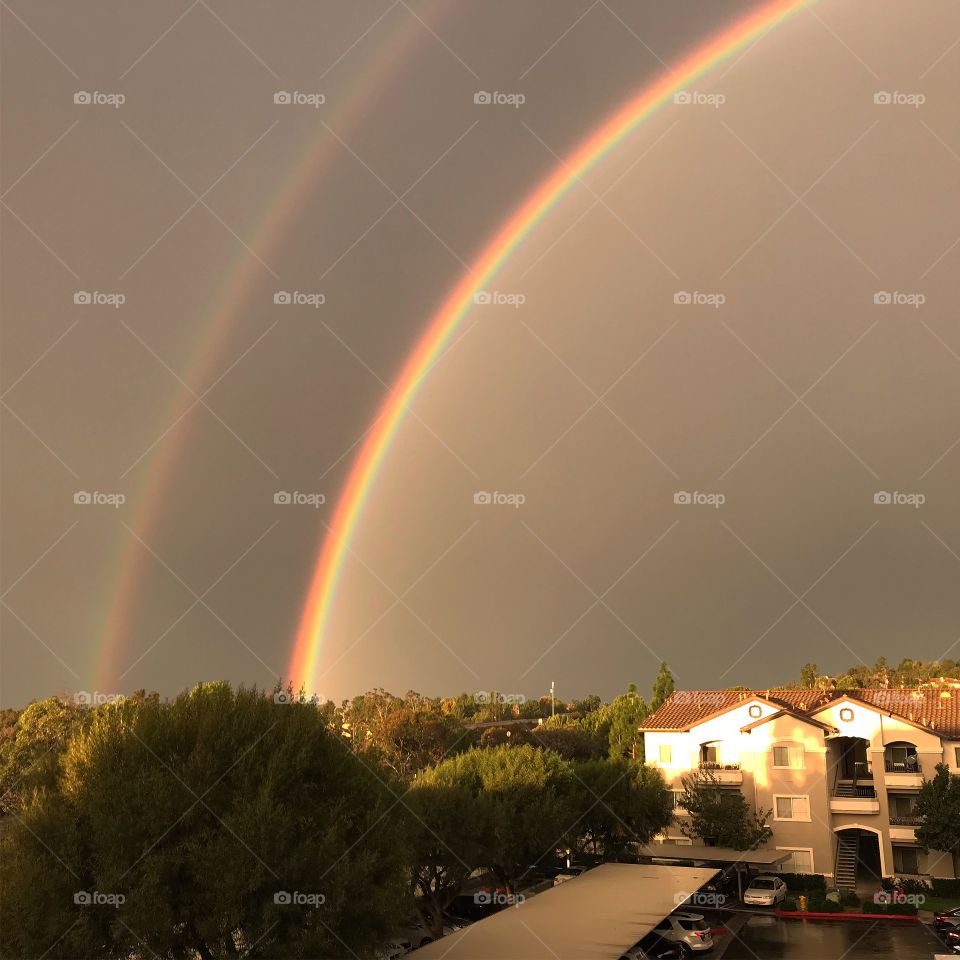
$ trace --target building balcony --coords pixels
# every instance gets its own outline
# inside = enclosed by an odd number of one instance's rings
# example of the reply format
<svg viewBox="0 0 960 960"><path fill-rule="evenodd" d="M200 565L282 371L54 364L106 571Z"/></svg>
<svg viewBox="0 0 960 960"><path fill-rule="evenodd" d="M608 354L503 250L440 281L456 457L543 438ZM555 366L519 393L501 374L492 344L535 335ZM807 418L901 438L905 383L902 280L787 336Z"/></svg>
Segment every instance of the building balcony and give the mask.
<svg viewBox="0 0 960 960"><path fill-rule="evenodd" d="M879 799L875 796L831 796L830 801L830 809L832 813L845 814L878 814L880 810Z"/></svg>
<svg viewBox="0 0 960 960"><path fill-rule="evenodd" d="M830 808L832 813L879 814L880 806L876 791L872 783L860 783L848 780L838 780L834 788L830 801Z"/></svg>
<svg viewBox="0 0 960 960"><path fill-rule="evenodd" d="M711 761L704 761L699 764L700 775L705 779L714 778L720 785L729 786L740 786L743 781L743 774L739 763L723 763Z"/></svg>
<svg viewBox="0 0 960 960"><path fill-rule="evenodd" d="M922 825L923 821L922 817L914 815L908 816L891 816L889 818L891 826L916 827Z"/></svg>
<svg viewBox="0 0 960 960"><path fill-rule="evenodd" d="M916 842L916 828L921 825L923 821L921 817L915 816L892 816L889 818L890 824L890 828L889 832L891 841L910 842Z"/></svg>
<svg viewBox="0 0 960 960"><path fill-rule="evenodd" d="M916 763L911 764L887 760L884 764L885 782L888 787L920 787L923 782L923 772Z"/></svg>

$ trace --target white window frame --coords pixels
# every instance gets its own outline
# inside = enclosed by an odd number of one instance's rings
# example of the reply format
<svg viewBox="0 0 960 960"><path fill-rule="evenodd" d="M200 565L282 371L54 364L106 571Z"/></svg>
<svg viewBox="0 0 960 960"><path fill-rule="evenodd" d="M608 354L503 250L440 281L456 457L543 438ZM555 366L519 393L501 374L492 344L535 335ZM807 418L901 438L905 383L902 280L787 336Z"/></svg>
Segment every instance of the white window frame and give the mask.
<svg viewBox="0 0 960 960"><path fill-rule="evenodd" d="M772 744L771 749L771 756L773 769L784 770L790 769L797 770L805 770L805 748L802 743L795 741L780 741ZM799 756L799 764L792 764L782 765L776 763L776 751L779 747L788 749L788 757L790 748L795 748Z"/></svg>
<svg viewBox="0 0 960 960"><path fill-rule="evenodd" d="M673 762L673 744L660 744L658 748L658 764L662 766L672 766ZM668 758L664 759L664 751L668 751Z"/></svg>
<svg viewBox="0 0 960 960"><path fill-rule="evenodd" d="M810 811L810 800L809 795L787 794L773 794L773 817L775 821L790 822L812 822ZM806 801L807 807L807 817L802 817L793 816L787 817L781 817L778 813L778 799L802 800ZM791 810L793 813L793 806Z"/></svg>
<svg viewBox="0 0 960 960"><path fill-rule="evenodd" d="M787 852L791 853L802 852L809 854L810 867L809 874L815 874L814 849L809 847L788 847L778 846L774 849L781 852ZM792 870L784 871L784 864L777 865L780 872L790 872L795 873L798 871Z"/></svg>

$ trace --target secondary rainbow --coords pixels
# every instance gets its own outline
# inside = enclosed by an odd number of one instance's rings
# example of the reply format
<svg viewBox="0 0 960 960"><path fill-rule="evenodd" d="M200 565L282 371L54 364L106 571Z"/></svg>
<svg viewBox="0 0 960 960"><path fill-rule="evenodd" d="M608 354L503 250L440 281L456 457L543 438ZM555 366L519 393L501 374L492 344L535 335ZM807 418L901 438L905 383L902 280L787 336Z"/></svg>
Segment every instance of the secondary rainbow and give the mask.
<svg viewBox="0 0 960 960"><path fill-rule="evenodd" d="M535 227L580 178L636 128L692 82L806 6L809 0L772 0L718 34L690 54L666 76L642 90L601 124L520 206L493 237L467 273L447 297L407 361L368 433L348 476L318 558L301 617L290 667L290 676L295 685L312 689L317 673L319 657L341 573L355 531L382 464L408 408L433 366L472 305L474 294L490 281Z"/></svg>
<svg viewBox="0 0 960 960"><path fill-rule="evenodd" d="M121 689L137 660L130 649L147 568L159 562L149 552L164 516L163 511L189 443L196 400L216 378L216 368L239 315L269 301L272 278L253 255L244 249L233 266L227 270L209 309L199 317L197 342L191 351L182 386L156 432L162 436L151 456L141 487L127 496L132 508L131 535L121 543L108 585L109 599L102 605L107 617L97 631L99 642L91 647L92 666L99 690ZM254 221L238 232L252 238L248 246L269 259L277 252L302 213L307 195L321 182L326 169L343 150L329 132L328 125L345 137L365 115L372 98L410 61L420 44L431 42L430 34L418 17L407 16L398 30L379 30L373 54L356 63L354 80L323 114L323 121L297 152L284 175L280 177ZM434 0L431 12L441 6ZM127 653L126 666L120 660Z"/></svg>

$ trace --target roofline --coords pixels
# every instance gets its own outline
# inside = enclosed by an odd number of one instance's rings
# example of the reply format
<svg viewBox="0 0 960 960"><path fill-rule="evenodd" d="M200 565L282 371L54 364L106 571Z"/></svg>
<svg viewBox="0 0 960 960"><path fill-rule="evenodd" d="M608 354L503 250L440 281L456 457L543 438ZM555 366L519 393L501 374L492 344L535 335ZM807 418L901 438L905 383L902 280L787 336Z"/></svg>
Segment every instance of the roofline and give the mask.
<svg viewBox="0 0 960 960"><path fill-rule="evenodd" d="M766 723L783 716L787 716L800 721L822 729L825 731L838 732L838 728L824 722L816 719L811 715L806 715L789 710L781 709L776 713L757 719L746 725L740 728L741 732L750 732L754 729Z"/></svg>
<svg viewBox="0 0 960 960"><path fill-rule="evenodd" d="M844 700L848 700L868 708L881 715L891 719L895 719L922 731L943 739L945 733L910 719L903 715L878 706L865 699L844 692L841 696L814 711L818 713L835 706ZM895 689L914 689L912 688L891 688Z"/></svg>
<svg viewBox="0 0 960 960"><path fill-rule="evenodd" d="M693 727L701 725L727 713L744 704L757 700L773 708L777 711L783 711L782 705L752 691L689 691L699 693L718 692L729 693L743 693L749 695L725 707L698 719L693 723L687 726L658 728L641 726L637 729L641 732L689 732Z"/></svg>

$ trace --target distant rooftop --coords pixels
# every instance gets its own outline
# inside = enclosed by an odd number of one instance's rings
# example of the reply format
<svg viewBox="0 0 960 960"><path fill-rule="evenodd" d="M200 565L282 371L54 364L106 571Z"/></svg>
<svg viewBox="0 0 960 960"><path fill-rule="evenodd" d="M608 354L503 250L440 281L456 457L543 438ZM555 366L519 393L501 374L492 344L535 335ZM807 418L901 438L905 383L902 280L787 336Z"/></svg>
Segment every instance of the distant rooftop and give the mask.
<svg viewBox="0 0 960 960"><path fill-rule="evenodd" d="M947 739L960 739L960 690L944 686L915 688L798 689L714 690L677 691L657 710L647 718L641 729L651 731L683 732L711 717L722 714L739 704L755 698L759 698L790 714L808 717L833 702L846 698L860 701L885 714L895 716Z"/></svg>

